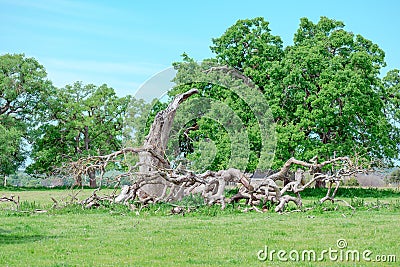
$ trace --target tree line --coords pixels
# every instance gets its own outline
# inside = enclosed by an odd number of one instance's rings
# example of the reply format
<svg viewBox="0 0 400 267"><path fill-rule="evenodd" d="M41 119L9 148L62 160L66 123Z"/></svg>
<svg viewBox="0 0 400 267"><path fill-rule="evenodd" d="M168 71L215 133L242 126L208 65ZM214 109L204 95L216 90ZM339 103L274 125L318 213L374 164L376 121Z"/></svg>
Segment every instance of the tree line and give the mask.
<svg viewBox="0 0 400 267"><path fill-rule="evenodd" d="M334 154L351 157L370 162L377 160L391 166L400 155L400 73L398 69L390 70L382 77L382 69L386 66L384 51L376 44L360 35L356 35L344 29L345 23L324 17L315 23L303 17L293 39L293 44L284 47L281 38L272 34L267 21L260 18L240 20L226 30L223 35L212 40L211 50L215 56L198 63L185 53L181 62L173 63L177 71L176 82L180 85L194 68L200 71L209 67L212 62L232 68L250 78L257 87L271 110L277 136L272 168L276 168L292 157L306 161L317 155L323 160L329 160ZM75 82L62 88L56 88L48 78L44 67L36 59L20 54L5 54L0 57L0 175L14 174L29 155L33 162L25 170L33 174L49 174L64 162L73 161L88 155L103 155L120 149L127 143L137 145L141 144L156 113L167 106L156 99L151 105L130 96L118 97L113 89L105 84L99 86ZM185 126L188 130L181 134L177 141L179 150L171 154L175 157L184 155L194 169L205 169L218 170L226 168L231 154L229 150L229 137L217 123L204 116L192 120ZM248 113L248 107L235 96L214 85L195 83L200 94L228 104L245 124L251 150L245 169L250 172L255 170L261 149L260 135L256 120ZM211 162L206 160L208 156L195 150L201 145L206 146L205 138L214 142L218 149ZM171 98L194 86L190 82L172 89L168 94ZM95 173L89 174L91 186L96 186ZM132 135L126 133L127 128L131 129Z"/></svg>

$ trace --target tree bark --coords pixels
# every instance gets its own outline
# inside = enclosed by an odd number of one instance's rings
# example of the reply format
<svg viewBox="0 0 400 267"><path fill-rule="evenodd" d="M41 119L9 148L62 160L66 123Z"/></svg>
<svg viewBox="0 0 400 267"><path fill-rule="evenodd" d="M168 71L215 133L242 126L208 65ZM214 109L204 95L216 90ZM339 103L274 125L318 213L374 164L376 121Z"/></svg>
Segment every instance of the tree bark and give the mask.
<svg viewBox="0 0 400 267"><path fill-rule="evenodd" d="M91 188L95 188L97 187L96 178L96 174L94 169L88 171L89 181L89 185Z"/></svg>
<svg viewBox="0 0 400 267"><path fill-rule="evenodd" d="M89 151L89 145L90 141L89 136L89 130L88 126L85 126L84 129L84 138L85 150L88 151Z"/></svg>
<svg viewBox="0 0 400 267"><path fill-rule="evenodd" d="M82 187L82 176L81 175L77 175L75 181L74 186Z"/></svg>
<svg viewBox="0 0 400 267"><path fill-rule="evenodd" d="M317 182L316 180L315 188L325 188L326 186L326 182L322 180L318 180Z"/></svg>

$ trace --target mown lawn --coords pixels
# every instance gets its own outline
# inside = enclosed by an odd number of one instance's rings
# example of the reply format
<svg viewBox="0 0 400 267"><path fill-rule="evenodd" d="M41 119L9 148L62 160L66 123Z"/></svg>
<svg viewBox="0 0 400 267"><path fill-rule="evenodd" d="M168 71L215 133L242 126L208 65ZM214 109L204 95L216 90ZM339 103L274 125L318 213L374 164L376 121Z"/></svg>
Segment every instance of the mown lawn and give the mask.
<svg viewBox="0 0 400 267"><path fill-rule="evenodd" d="M29 212L18 212L10 210L4 203L0 203L0 266L398 266L400 261L399 233L400 211L396 198L381 199L377 204L386 202L391 204L369 209L361 208L354 212L345 207L328 204L310 211L278 214L272 212L260 213L253 212L243 213L232 207L220 212L218 207L204 208L186 215L168 215L170 207L162 205L142 210L138 214L123 207L112 207L108 209L82 210L79 206L60 210L51 210L51 201L47 200L50 193L55 197L65 196L65 190L51 190L49 191L0 191L0 195L13 193L28 201L20 207ZM295 251L313 250L317 252L317 259L323 250L335 249L339 251L336 243L338 239L344 239L348 246L341 251L358 250L361 254L365 249L373 252L368 258L375 259L376 255L395 255L397 263L367 262L361 258L359 262L341 260L331 261L326 254L324 261L317 261L282 262L275 256L272 261L260 261L256 254L267 246L269 251L274 250ZM34 213L36 207L47 209L47 213ZM34 199L37 204L28 206ZM90 190L85 190L84 194L90 194Z"/></svg>

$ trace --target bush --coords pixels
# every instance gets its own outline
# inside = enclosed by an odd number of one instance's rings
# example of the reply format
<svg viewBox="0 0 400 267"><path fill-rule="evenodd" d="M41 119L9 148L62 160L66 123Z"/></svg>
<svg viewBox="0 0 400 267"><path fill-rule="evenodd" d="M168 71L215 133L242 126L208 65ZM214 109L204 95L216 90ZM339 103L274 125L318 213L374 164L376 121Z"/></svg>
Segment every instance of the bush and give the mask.
<svg viewBox="0 0 400 267"><path fill-rule="evenodd" d="M346 181L345 181L344 185L347 186L360 186L359 182L358 181L355 177L351 177L351 178Z"/></svg>

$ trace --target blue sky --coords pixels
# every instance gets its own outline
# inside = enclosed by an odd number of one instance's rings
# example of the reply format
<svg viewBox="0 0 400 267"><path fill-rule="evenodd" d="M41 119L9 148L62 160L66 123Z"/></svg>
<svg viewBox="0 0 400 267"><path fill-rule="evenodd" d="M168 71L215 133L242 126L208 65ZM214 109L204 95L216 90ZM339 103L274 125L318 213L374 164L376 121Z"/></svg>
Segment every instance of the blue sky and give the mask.
<svg viewBox="0 0 400 267"><path fill-rule="evenodd" d="M388 65L384 70L383 75L389 69L400 68L400 17L398 13L400 9L400 1L393 0L371 1L367 0L303 1L217 1L112 1L0 0L0 54L11 53L24 53L30 57L35 57L47 70L49 79L58 87L78 81L100 85L105 83L114 88L119 95L134 94L138 87L154 74L170 66L172 62L180 60L180 55L185 52L198 61L212 56L210 51L211 39L222 35L225 30L239 19L251 18L262 16L269 22L273 34L281 36L285 45L290 45L294 34L298 27L300 18L305 16L316 23L321 15L344 22L347 30L356 34L360 34L378 44L386 53L386 61Z"/></svg>

